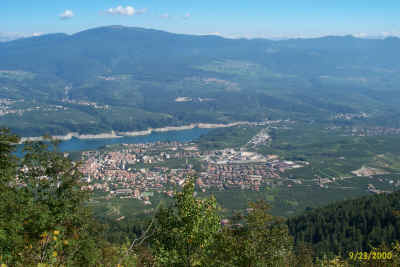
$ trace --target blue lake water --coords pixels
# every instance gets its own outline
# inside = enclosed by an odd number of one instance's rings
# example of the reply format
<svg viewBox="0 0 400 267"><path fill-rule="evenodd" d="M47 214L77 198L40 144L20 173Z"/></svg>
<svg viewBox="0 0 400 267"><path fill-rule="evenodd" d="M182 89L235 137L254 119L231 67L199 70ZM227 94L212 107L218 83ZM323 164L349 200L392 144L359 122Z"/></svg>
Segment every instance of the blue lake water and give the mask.
<svg viewBox="0 0 400 267"><path fill-rule="evenodd" d="M194 128L194 129L178 131L158 132L154 132L149 135L142 136L126 137L119 138L97 139L83 139L73 138L70 140L60 142L59 149L62 152L72 152L90 150L95 150L103 147L107 145L120 144L130 144L147 143L161 141L172 141L187 142L192 141L198 138L202 135L207 134L211 129ZM20 155L22 147L21 145L16 153Z"/></svg>

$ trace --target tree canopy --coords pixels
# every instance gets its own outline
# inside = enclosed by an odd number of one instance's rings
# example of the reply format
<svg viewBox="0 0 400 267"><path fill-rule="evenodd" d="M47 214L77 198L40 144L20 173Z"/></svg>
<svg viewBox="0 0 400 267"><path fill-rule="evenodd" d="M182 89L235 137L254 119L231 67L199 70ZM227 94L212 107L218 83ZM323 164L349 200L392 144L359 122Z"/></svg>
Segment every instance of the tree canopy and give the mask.
<svg viewBox="0 0 400 267"><path fill-rule="evenodd" d="M250 203L246 212L238 214L228 220L221 220L218 204L213 196L206 198L196 197L195 177L187 177L187 182L181 190L177 190L170 206L159 206L145 228L133 227L138 233L134 239L121 245L107 242L104 237L104 226L96 221L87 204L90 198L78 169L79 163L73 162L57 151L57 142L52 141L46 142L25 143L23 157L18 157L14 154L19 138L3 128L0 134L0 266L10 266L198 266L381 266L400 266L399 223L399 192L363 198L331 205L325 208L313 210L301 216L287 220L269 215L269 205L262 201ZM348 259L347 252L369 251L391 253L391 258L385 261L361 261Z"/></svg>

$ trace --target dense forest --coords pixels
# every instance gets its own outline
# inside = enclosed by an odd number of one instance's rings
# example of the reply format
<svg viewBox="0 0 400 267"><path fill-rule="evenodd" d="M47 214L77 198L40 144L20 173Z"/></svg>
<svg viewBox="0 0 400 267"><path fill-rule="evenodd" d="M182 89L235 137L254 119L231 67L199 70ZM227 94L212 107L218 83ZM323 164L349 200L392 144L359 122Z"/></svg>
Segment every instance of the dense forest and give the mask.
<svg viewBox="0 0 400 267"><path fill-rule="evenodd" d="M396 241L400 239L400 191L390 194L385 194L375 195L333 204L325 207L312 210L300 216L288 220L289 231L294 236L296 244L307 243L311 244L315 252L320 256L324 254L339 255L345 256L351 251L369 251L374 247L385 245L389 246Z"/></svg>
<svg viewBox="0 0 400 267"><path fill-rule="evenodd" d="M222 221L219 214L221 208L213 196L205 198L196 197L194 180L189 176L184 187L177 191L171 203L159 205L152 216L137 221L123 222L96 219L89 207L90 195L85 189L81 174L77 171L78 163L72 162L61 153L57 152L57 142L53 141L49 145L39 142L26 144L24 157L18 159L13 153L20 138L3 129L0 134L0 266L7 266L308 266L400 266L400 247L397 230L399 221L397 217L399 193L376 196L335 204L322 209L313 210L299 217L286 219L270 215L268 204L262 201L249 203L249 208L244 212L236 214L229 220ZM378 259L363 259L352 261L346 253L360 251L381 253Z"/></svg>

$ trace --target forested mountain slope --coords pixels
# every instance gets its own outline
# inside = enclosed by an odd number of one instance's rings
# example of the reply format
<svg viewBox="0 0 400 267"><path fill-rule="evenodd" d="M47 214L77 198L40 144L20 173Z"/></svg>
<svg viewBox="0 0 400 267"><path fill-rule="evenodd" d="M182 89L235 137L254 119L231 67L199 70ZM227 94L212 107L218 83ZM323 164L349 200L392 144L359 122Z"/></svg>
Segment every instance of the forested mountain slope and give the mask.
<svg viewBox="0 0 400 267"><path fill-rule="evenodd" d="M260 39L227 39L216 36L199 36L176 34L155 30L131 27L111 26L86 30L72 35L52 34L0 43L0 98L13 100L1 106L0 125L8 126L21 135L64 134L70 131L85 133L96 133L114 130L119 131L136 130L169 125L179 125L195 122L228 122L242 120L259 120L267 117L278 118L300 118L328 120L337 113L352 113L367 112L371 123L385 125L387 116L391 116L390 125L399 125L398 115L400 111L396 101L400 95L400 56L397 52L400 42L399 38L387 38L383 40L358 39L351 36L275 41Z"/></svg>
<svg viewBox="0 0 400 267"><path fill-rule="evenodd" d="M396 241L400 239L400 191L390 194L383 194L365 197L353 200L340 202L307 212L305 214L288 220L289 231L294 236L296 244L307 243L311 243L317 255L321 256L322 254L341 255L347 257L349 252L357 252L371 251L373 247L378 247L385 244L389 247Z"/></svg>

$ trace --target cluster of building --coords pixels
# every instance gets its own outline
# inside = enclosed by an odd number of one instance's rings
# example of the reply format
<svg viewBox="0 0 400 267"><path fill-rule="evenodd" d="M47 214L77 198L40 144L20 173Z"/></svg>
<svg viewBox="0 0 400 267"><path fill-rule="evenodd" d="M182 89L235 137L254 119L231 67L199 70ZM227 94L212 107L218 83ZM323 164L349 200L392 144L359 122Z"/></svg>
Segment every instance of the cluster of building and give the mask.
<svg viewBox="0 0 400 267"><path fill-rule="evenodd" d="M215 101L215 99L211 98L203 98L199 97L197 98L183 97L177 97L175 100L175 102L198 102L196 101L201 102Z"/></svg>
<svg viewBox="0 0 400 267"><path fill-rule="evenodd" d="M79 168L88 184L86 189L108 192L110 196L141 199L147 204L151 203L149 197L152 192L158 192L173 196L174 189L183 185L188 176L194 174L196 167L197 184L204 192L212 188L222 190L234 188L253 190L260 190L260 186L267 184L276 179L280 179L282 172L290 169L303 167L307 163L301 162L282 161L276 155L263 156L253 152L243 151L238 151L231 149L208 151L199 151L196 145L192 143L168 142L158 142L146 144L127 144L102 151L88 151L82 153L83 165Z"/></svg>
<svg viewBox="0 0 400 267"><path fill-rule="evenodd" d="M248 143L251 147L255 147L261 145L263 145L269 142L271 139L270 135L268 133L268 129L266 128L264 128L256 135L252 138L250 140Z"/></svg>
<svg viewBox="0 0 400 267"><path fill-rule="evenodd" d="M345 120L360 119L368 118L369 116L369 115L363 112L359 113L339 113L333 116L333 119Z"/></svg>
<svg viewBox="0 0 400 267"><path fill-rule="evenodd" d="M11 105L15 103L16 102L10 99L1 98L0 101L0 116L3 116L8 114L12 114L16 113L16 110L11 109L10 106Z"/></svg>
<svg viewBox="0 0 400 267"><path fill-rule="evenodd" d="M400 133L400 128L379 127L353 127L351 130L351 134L354 136L373 136L392 135L399 135Z"/></svg>
<svg viewBox="0 0 400 267"><path fill-rule="evenodd" d="M106 110L110 109L110 106L108 105L101 105L95 102L85 101L69 100L71 99L65 98L61 101L64 103L73 104L84 106L88 106L97 109L102 109Z"/></svg>
<svg viewBox="0 0 400 267"><path fill-rule="evenodd" d="M260 186L264 185L268 185L281 178L281 173L289 169L295 168L300 165L290 162L275 160L273 160L266 163L238 164L208 164L207 171L201 172L197 181L198 185L205 191L206 188L217 188L221 190L230 189L244 189L258 191L260 190Z"/></svg>
<svg viewBox="0 0 400 267"><path fill-rule="evenodd" d="M230 149L217 150L207 151L203 153L202 158L205 162L220 164L244 164L248 163L267 162L269 157L265 157L259 154L254 152L250 152L243 149L237 150L229 148Z"/></svg>
<svg viewBox="0 0 400 267"><path fill-rule="evenodd" d="M19 108L12 106L18 102L24 102L24 100L14 100L2 98L0 100L0 116L3 116L11 114L15 114L19 116L21 116L25 113L27 112L38 111L50 112L69 109L65 107L60 105L37 106L35 106L24 108Z"/></svg>
<svg viewBox="0 0 400 267"><path fill-rule="evenodd" d="M192 166L189 164L185 164L184 168L172 169L161 164L172 160L185 160L201 156L196 147L190 145L186 145L176 142L168 142L164 143L156 142L158 143L140 144L126 144L122 147L111 151L89 151L81 153L84 164L80 167L80 171L85 175L85 179L89 184L87 188L91 190L100 190L119 195L120 189L130 189L134 190L130 197L140 198L143 192L154 191L169 193L165 189L178 185L182 185L188 174L192 172Z"/></svg>

